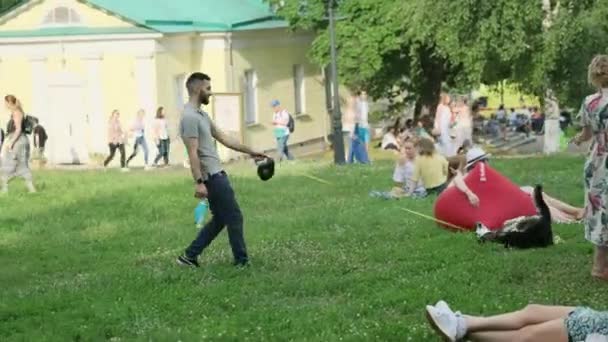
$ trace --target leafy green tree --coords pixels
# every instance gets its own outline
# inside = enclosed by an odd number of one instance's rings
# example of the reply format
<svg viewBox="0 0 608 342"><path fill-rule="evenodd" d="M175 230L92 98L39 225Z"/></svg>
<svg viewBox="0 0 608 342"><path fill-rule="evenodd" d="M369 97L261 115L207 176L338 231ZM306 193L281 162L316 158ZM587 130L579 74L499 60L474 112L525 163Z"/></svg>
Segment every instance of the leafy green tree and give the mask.
<svg viewBox="0 0 608 342"><path fill-rule="evenodd" d="M505 80L519 85L524 90L543 98L548 89L552 89L560 101L571 106L587 91L585 69L591 57L608 47L608 2L599 0L532 1L528 0L408 0L341 0L337 8L343 18L337 26L340 80L351 88L366 88L373 97L394 98L406 92L412 95L399 98L407 101L416 100L418 110L422 104L433 108L442 86L464 89L476 88L480 83L492 85ZM308 29L318 33L309 56L320 65L327 65L329 58L329 43L325 15L327 0L285 0L278 13L287 19L294 29Z"/></svg>

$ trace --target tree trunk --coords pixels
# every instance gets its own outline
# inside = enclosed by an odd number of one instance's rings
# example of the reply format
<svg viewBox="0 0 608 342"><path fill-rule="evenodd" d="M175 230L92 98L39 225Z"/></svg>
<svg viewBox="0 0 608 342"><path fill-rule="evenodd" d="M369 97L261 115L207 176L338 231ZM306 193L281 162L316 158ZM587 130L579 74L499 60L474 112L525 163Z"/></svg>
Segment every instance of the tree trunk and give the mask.
<svg viewBox="0 0 608 342"><path fill-rule="evenodd" d="M445 70L444 65L445 61L433 55L435 50L431 47L423 47L420 53L420 56L422 72L422 78L419 83L418 93L420 94L421 109L423 106L429 109L429 113L433 116L439 103L439 99L443 82L444 80Z"/></svg>

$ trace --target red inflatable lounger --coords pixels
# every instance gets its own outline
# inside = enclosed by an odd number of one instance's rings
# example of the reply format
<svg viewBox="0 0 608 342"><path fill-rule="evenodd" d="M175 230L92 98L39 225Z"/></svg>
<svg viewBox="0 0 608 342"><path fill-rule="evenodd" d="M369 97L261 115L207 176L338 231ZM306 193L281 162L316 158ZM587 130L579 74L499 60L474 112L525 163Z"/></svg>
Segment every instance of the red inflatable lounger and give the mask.
<svg viewBox="0 0 608 342"><path fill-rule="evenodd" d="M522 216L529 216L536 215L537 211L531 197L508 179L484 163L479 163L465 177L465 183L480 198L480 205L476 208L470 204L466 195L453 186L445 190L436 200L434 211L437 219L465 229L474 230L476 222L481 222L491 230L496 230L502 227L503 223L507 220ZM455 229L439 224L447 229L453 230Z"/></svg>

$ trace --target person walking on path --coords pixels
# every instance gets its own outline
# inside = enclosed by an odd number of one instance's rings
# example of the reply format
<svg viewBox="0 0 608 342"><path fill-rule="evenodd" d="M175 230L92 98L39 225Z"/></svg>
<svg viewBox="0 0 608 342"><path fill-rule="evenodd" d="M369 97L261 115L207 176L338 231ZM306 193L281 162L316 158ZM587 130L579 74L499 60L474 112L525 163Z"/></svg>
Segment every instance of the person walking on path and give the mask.
<svg viewBox="0 0 608 342"><path fill-rule="evenodd" d="M29 139L26 135L26 118L20 102L14 95L7 95L5 98L5 104L11 115L7 127L7 134L3 146L1 167L2 167L1 186L0 192L4 194L8 193L8 184L11 179L17 177L22 177L25 181L27 189L31 193L35 193L36 189L34 186L32 173L29 167L30 147Z"/></svg>
<svg viewBox="0 0 608 342"><path fill-rule="evenodd" d="M149 165L148 163L149 159L149 155L148 146L145 137L145 111L142 109L140 109L137 114L136 118L131 128L131 132L133 132L135 139L133 150L133 152L127 160L126 164L128 168L130 162L135 158L138 153L139 146L143 149L144 155L144 160L145 164L144 166L145 170L149 170Z"/></svg>
<svg viewBox="0 0 608 342"><path fill-rule="evenodd" d="M236 141L219 129L212 120L208 113L200 109L201 105L208 105L210 96L212 96L210 76L196 71L187 80L186 85L189 96L189 101L184 107L179 126L180 136L185 144L190 162L190 167L194 183L195 197L200 199L207 198L212 215L212 219L201 229L196 237L182 255L177 258L177 263L184 266L199 267L198 257L214 240L224 227L227 227L229 240L233 254L235 266L246 266L249 260L243 232L243 216L227 174L222 167L216 148L215 140L233 150L247 154L257 160L262 160L268 157Z"/></svg>
<svg viewBox="0 0 608 342"><path fill-rule="evenodd" d="M170 139L169 136L168 123L166 119L164 108L162 106L157 109L156 117L154 121L153 128L153 133L156 145L158 149L158 154L154 161L154 166L157 166L159 162L162 158L164 162L164 166L168 166L169 164Z"/></svg>
<svg viewBox="0 0 608 342"><path fill-rule="evenodd" d="M108 133L108 143L110 154L104 162L104 168L108 166L108 165L113 159L117 149L120 153L121 172L128 172L129 170L126 166L125 149L125 145L126 135L122 127L120 119L120 113L118 110L114 110L111 115L109 122Z"/></svg>

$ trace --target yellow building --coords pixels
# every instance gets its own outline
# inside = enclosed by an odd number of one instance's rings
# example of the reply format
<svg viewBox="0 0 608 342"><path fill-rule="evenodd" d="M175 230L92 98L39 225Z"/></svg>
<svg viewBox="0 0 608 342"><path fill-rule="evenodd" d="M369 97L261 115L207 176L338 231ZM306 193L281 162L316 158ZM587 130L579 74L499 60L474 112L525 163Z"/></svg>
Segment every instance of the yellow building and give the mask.
<svg viewBox="0 0 608 342"><path fill-rule="evenodd" d="M279 99L296 119L296 129L290 140L290 144L320 141L329 131L322 71L307 60L306 53L313 38L310 33L288 32L286 23L276 18L264 0L29 0L0 16L0 90L2 94L14 94L20 99L26 112L39 118L48 133L47 156L51 163L87 163L94 154L108 154L106 132L109 115L114 108L121 112L123 125L130 126L138 109L143 107L150 123L158 106L165 106L171 127L173 162L181 162L184 158L183 145L176 138L179 115L187 96L184 86L185 79L192 71L203 71L211 76L213 90L217 95L208 109L222 128L245 142L261 150L273 150L271 99ZM3 111L0 115L0 123L4 125L9 115ZM222 158L229 159L236 156L221 149Z"/></svg>

